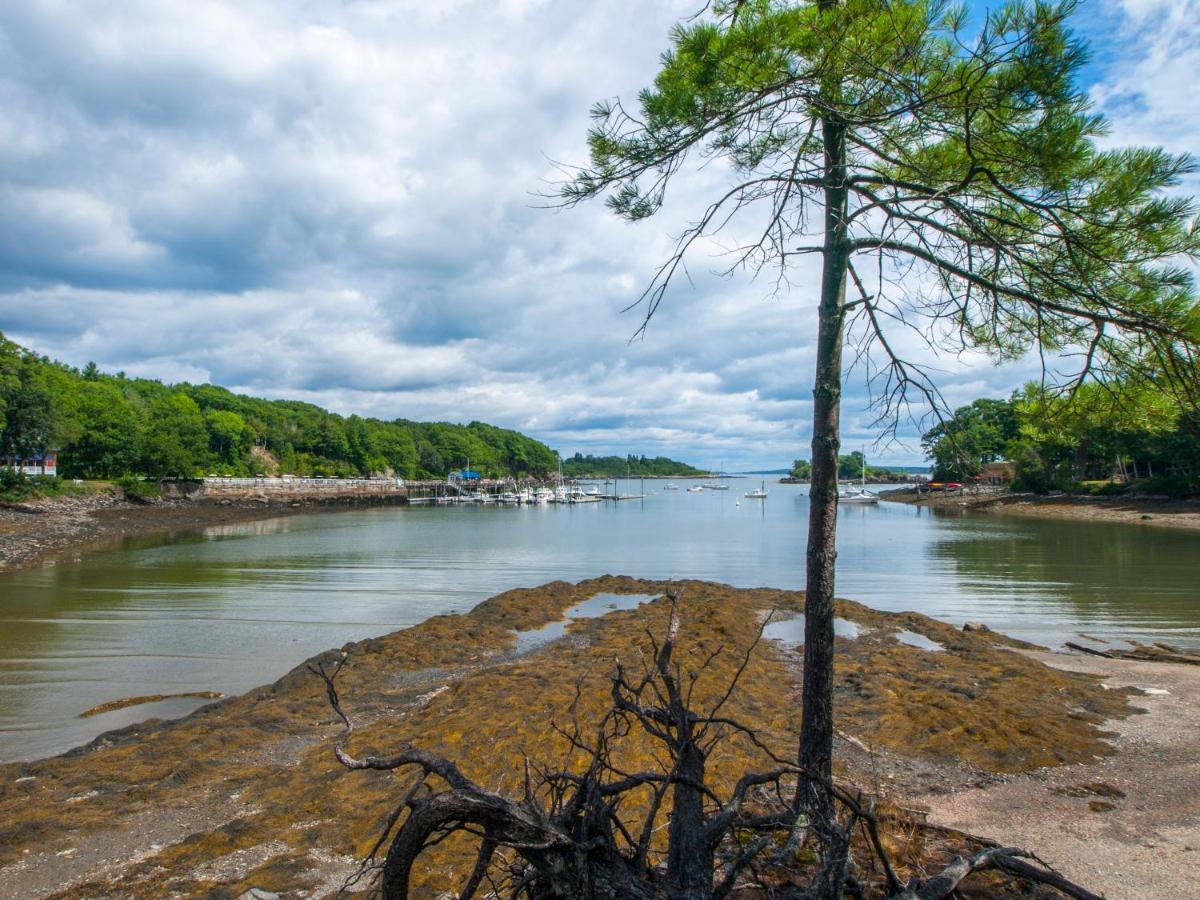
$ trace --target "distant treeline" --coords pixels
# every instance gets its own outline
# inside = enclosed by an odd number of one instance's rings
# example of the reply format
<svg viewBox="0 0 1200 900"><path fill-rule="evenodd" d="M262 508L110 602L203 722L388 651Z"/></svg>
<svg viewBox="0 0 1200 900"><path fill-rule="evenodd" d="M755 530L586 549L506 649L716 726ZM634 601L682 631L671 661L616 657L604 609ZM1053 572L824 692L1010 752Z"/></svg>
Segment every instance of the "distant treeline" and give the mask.
<svg viewBox="0 0 1200 900"><path fill-rule="evenodd" d="M699 476L705 473L685 463L679 462L662 456L650 458L643 455L613 456L599 457L577 453L563 461L563 474L572 477L672 477Z"/></svg>
<svg viewBox="0 0 1200 900"><path fill-rule="evenodd" d="M1200 496L1200 411L1173 393L1158 389L1152 383L1084 384L1071 396L1051 393L1032 383L1006 400L980 399L957 410L952 417L925 433L921 442L934 466L934 479L969 481L988 463L1009 459L1015 467L1014 490L1036 492L1094 490L1121 492L1129 482L1137 482L1145 492L1181 496Z"/></svg>
<svg viewBox="0 0 1200 900"><path fill-rule="evenodd" d="M81 370L35 355L0 335L0 458L28 458L49 449L58 449L60 475L105 479L122 475L189 476L207 473L242 475L285 473L301 475L356 476L387 474L405 478L444 478L449 471L467 465L487 476L548 474L556 470L556 454L547 446L519 433L478 422L462 425L340 416L304 402L259 400L210 385L165 385L158 381L101 373L92 362Z"/></svg>
<svg viewBox="0 0 1200 900"><path fill-rule="evenodd" d="M853 451L852 453L838 456L838 476L840 480L852 480L861 478L863 474L863 455L861 451ZM794 461L789 477L808 481L811 477L811 463L804 459L798 459ZM866 466L866 475L867 479L886 479L891 477L893 473L889 469Z"/></svg>

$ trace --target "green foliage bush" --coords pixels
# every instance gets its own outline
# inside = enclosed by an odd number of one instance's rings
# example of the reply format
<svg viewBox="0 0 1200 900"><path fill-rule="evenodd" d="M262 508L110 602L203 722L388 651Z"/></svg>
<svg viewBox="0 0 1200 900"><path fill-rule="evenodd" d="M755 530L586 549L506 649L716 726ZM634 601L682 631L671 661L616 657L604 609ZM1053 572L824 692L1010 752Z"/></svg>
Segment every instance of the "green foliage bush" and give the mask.
<svg viewBox="0 0 1200 900"><path fill-rule="evenodd" d="M1129 491L1129 485L1118 482L1106 482L1096 485L1091 485L1087 486L1088 492L1096 496L1119 496L1125 494Z"/></svg>
<svg viewBox="0 0 1200 900"><path fill-rule="evenodd" d="M1070 398L1046 392L1033 383L1006 401L979 399L922 436L927 457L935 462L935 478L967 480L986 462L1006 458L1015 464L1015 476L1010 487L1017 492L1048 493L1058 491L1111 495L1126 493L1128 486L1109 481L1115 472L1124 470L1135 477L1152 472L1156 477L1133 483L1132 489L1174 497L1200 496L1200 413L1190 410L1176 395L1146 383L1120 382L1108 385L1084 384Z"/></svg>
<svg viewBox="0 0 1200 900"><path fill-rule="evenodd" d="M1200 486L1185 478L1166 476L1155 476L1136 483L1134 487L1137 493L1158 496L1163 496L1174 499L1184 499L1200 495Z"/></svg>
<svg viewBox="0 0 1200 900"><path fill-rule="evenodd" d="M23 474L12 468L6 467L0 467L0 501L7 502L19 502L29 496L32 491L32 486L28 479Z"/></svg>
<svg viewBox="0 0 1200 900"><path fill-rule="evenodd" d="M115 480L114 484L119 487L128 499L141 500L152 499L162 495L157 482L150 480L145 480L136 476L126 475Z"/></svg>

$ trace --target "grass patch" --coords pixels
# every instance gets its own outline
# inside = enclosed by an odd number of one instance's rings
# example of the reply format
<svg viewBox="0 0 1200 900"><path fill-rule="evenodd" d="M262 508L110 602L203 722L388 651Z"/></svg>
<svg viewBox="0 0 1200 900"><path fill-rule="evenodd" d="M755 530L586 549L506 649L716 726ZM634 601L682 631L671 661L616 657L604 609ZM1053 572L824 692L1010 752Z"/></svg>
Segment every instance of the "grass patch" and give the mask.
<svg viewBox="0 0 1200 900"><path fill-rule="evenodd" d="M126 498L132 500L147 500L160 497L161 492L157 483L136 476L128 475L117 479L114 484L122 490Z"/></svg>
<svg viewBox="0 0 1200 900"><path fill-rule="evenodd" d="M0 503L21 503L37 499L64 496L77 496L93 493L95 488L86 484L77 485L70 481L54 476L27 476L10 468L0 468Z"/></svg>

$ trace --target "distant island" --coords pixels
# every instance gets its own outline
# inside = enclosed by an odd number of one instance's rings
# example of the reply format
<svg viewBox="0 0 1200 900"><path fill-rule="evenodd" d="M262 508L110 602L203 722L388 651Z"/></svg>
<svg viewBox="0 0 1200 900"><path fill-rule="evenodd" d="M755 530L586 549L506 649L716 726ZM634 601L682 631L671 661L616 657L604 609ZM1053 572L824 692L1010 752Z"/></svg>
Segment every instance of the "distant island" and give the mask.
<svg viewBox="0 0 1200 900"><path fill-rule="evenodd" d="M708 474L685 463L660 456L651 458L642 455L614 456L599 457L577 453L573 456L563 460L562 469L565 476L576 478L613 477L696 477Z"/></svg>
<svg viewBox="0 0 1200 900"><path fill-rule="evenodd" d="M899 471L881 467L866 466L864 472L863 455L860 451L854 451L849 454L838 456L838 478L843 481L854 481L864 477L870 483L902 483L912 480L912 473L904 470ZM779 479L784 483L807 483L811 477L811 463L804 459L796 459L791 470L785 478Z"/></svg>

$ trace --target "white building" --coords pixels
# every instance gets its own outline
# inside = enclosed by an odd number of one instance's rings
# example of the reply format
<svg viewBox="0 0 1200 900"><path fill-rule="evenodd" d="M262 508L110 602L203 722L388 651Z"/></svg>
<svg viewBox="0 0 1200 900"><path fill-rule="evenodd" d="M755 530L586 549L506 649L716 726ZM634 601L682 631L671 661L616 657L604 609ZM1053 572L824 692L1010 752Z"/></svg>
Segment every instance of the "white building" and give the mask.
<svg viewBox="0 0 1200 900"><path fill-rule="evenodd" d="M4 465L15 469L25 475L38 476L57 476L57 456L56 451L49 451L42 454L37 454L28 459L5 460Z"/></svg>

